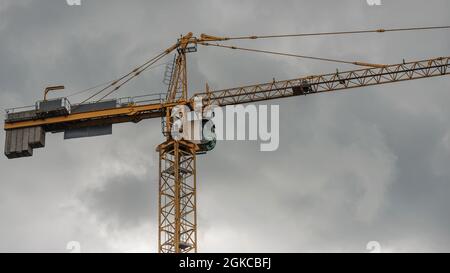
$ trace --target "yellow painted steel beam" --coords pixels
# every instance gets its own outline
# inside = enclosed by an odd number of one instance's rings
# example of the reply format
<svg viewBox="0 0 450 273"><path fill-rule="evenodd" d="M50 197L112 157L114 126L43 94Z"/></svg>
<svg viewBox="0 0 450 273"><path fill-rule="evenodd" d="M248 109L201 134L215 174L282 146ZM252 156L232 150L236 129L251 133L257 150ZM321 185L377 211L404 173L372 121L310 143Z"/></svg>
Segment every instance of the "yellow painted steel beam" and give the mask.
<svg viewBox="0 0 450 273"><path fill-rule="evenodd" d="M81 113L71 114L64 116L9 123L5 122L4 130L38 126L42 126L56 124L73 123L91 121L108 118L112 119L125 116L138 116L142 113L170 109L176 105L187 104L192 103L195 96L201 96L206 100L207 104L215 104L221 106L227 105L260 101L293 96L292 87L301 86L305 81L312 89L308 94L319 93L387 83L431 77L447 75L450 73L449 67L450 57L442 57L440 58L432 59L400 64L386 66L385 68L375 68L349 71L323 75L306 77L290 80L234 88L204 93L198 93L189 100L182 98L177 101L162 103L143 105L132 105L118 108Z"/></svg>
<svg viewBox="0 0 450 273"><path fill-rule="evenodd" d="M180 102L175 103L164 104L158 103L159 104L138 105L140 106L134 105L111 109L71 114L64 116L55 117L16 122L10 122L12 123L5 122L4 129L6 130L30 127L38 126L42 126L54 124L93 120L96 119L109 118L114 117L139 115L141 113L145 113L150 111L154 111L163 110L167 108L171 108L177 104L180 104Z"/></svg>

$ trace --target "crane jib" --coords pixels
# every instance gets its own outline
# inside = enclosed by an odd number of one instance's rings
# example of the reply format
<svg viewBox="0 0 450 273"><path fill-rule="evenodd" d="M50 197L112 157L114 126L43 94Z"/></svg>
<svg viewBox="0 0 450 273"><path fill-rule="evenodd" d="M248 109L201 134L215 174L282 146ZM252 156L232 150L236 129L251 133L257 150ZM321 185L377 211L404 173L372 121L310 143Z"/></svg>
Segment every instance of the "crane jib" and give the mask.
<svg viewBox="0 0 450 273"><path fill-rule="evenodd" d="M168 105L161 102L140 105L126 104L120 104L115 100L75 105L71 105L65 97L37 102L35 109L31 110L8 113L5 122L6 137L5 142L5 155L9 158L32 156L33 149L45 146L45 132L64 132L64 139L105 135L112 133L112 124L124 122L136 122L143 119L162 117ZM295 79L241 87L197 94L194 96L202 96L206 105L211 104L222 106L261 101L287 97L297 96L348 89L367 86L445 75L449 73L449 56L439 58L407 63L386 66L381 68L370 68Z"/></svg>
<svg viewBox="0 0 450 273"><path fill-rule="evenodd" d="M181 36L175 43L160 53L128 73L112 81L69 95L69 97L86 92L96 91L77 105L71 105L66 98L47 100L48 92L65 89L63 85L47 87L44 92L44 100L31 107L14 109L8 112L4 127L6 131L5 154L8 158L24 157L33 155L33 149L45 147L45 133L65 132L65 139L111 134L113 124L128 122L138 122L144 119L161 118L162 132L166 140L156 147L159 159L158 253L180 253L197 252L197 165L196 156L212 150L216 144L215 125L210 125L210 134L193 141L183 137L177 140L173 135L173 126L176 122L171 112L179 106L195 108L196 102L203 101L202 108L211 105L224 106L312 94L440 76L449 74L449 57L443 57L391 65L378 64L353 60L342 60L241 47L210 42L247 39L267 39L287 37L297 37L414 31L425 30L450 29L450 26L432 26L427 27L384 29L278 35L230 37L220 37L203 34L198 38L191 32ZM197 50L197 45L212 46L262 54L266 54L359 66L363 69L278 81L213 91L206 85L205 91L188 98L187 55ZM156 67L156 63L172 52L176 53L166 81L169 85L167 93L119 99L110 105L97 104L146 71ZM197 133L195 126L187 127L183 127L180 133ZM210 122L206 120L201 121L204 126ZM94 99L93 104L86 103ZM196 125L188 122L187 125Z"/></svg>
<svg viewBox="0 0 450 273"><path fill-rule="evenodd" d="M449 57L443 57L439 58L393 65L382 68L373 68L334 73L316 76L312 76L289 80L279 81L275 81L268 83L260 84L195 94L204 98L205 102L208 103L222 106L266 100L292 96L296 96L355 88L424 78L431 77L441 76L449 74Z"/></svg>

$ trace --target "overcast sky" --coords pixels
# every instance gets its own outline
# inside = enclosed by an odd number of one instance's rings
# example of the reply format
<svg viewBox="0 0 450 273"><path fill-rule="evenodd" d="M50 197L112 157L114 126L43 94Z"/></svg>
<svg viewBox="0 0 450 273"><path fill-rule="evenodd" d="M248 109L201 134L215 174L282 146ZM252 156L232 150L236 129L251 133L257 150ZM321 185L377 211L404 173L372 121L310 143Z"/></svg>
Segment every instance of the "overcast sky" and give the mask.
<svg viewBox="0 0 450 273"><path fill-rule="evenodd" d="M280 146L277 151L261 153L257 142L220 142L214 151L198 159L198 230L199 252L275 252L348 251L365 252L368 241L379 241L383 251L450 251L450 107L450 78L441 77L430 79L357 89L335 93L276 100L268 103L280 105ZM382 0L382 6L368 6L365 0L265 1L206 0L202 1L140 1L82 0L82 6L68 6L64 0L0 0L0 109L33 104L42 97L43 87L63 83L70 93L108 81L128 71L175 42L179 35L189 32L223 36L276 34L417 26L450 25L448 0ZM68 241L78 241L85 252L121 252L140 251L157 252L157 164L156 145L163 141L159 119L134 124L115 125L112 136L64 141L61 134L47 134L46 148L35 150L32 158L8 160L3 155L0 159L0 251L65 252ZM425 32L373 34L344 37L293 38L233 43L264 49L355 61L390 63L450 55L450 30ZM201 47L198 52L189 55L189 94L203 90L206 82L214 89L292 78L355 68L350 66L232 51L227 49ZM125 96L165 92L166 88L162 82L164 65L147 72L116 95ZM72 103L86 97L70 97Z"/></svg>

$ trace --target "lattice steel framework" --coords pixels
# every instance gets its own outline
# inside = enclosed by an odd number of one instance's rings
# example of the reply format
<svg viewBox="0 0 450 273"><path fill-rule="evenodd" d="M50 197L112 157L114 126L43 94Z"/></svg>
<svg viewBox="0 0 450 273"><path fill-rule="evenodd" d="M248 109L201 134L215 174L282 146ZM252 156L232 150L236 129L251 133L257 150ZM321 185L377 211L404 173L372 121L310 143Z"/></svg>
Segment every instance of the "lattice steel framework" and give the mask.
<svg viewBox="0 0 450 273"><path fill-rule="evenodd" d="M186 55L184 51L180 50L176 58L175 63L174 72L169 84L169 87L166 100L168 102L173 102L179 99L186 99L187 95L187 86Z"/></svg>
<svg viewBox="0 0 450 273"><path fill-rule="evenodd" d="M308 34L262 36L218 37L202 34L198 38L189 33L179 38L176 43L126 75L114 81L82 102L86 102L102 92L107 92L97 102L106 97L137 76L165 56L176 50L177 54L166 100L140 102L131 100L125 104L120 104L113 108L55 116L13 119L9 114L15 114L10 111L3 127L8 133L26 128L40 127L47 132L62 132L67 130L127 122L138 122L143 119L162 118L163 133L167 140L158 146L159 158L159 227L158 252L163 253L197 252L196 177L196 154L203 151L194 143L182 140L177 142L170 135L172 122L171 110L178 105L192 106L196 96L202 96L205 105L217 105L222 106L255 102L287 97L320 93L425 78L441 76L450 74L449 56L419 61L389 65L368 65L375 68L363 69L297 78L291 80L277 81L214 91L210 91L208 85L205 91L188 98L188 90L186 54L197 50L197 45L213 41L222 41L248 39L319 35L334 35L360 33L450 28L450 26L416 28ZM352 63L361 65L360 61Z"/></svg>
<svg viewBox="0 0 450 273"><path fill-rule="evenodd" d="M197 252L197 226L196 203L196 149L194 144L184 141L177 141L171 140L158 146L160 160L159 195L159 253L176 253Z"/></svg>
<svg viewBox="0 0 450 273"><path fill-rule="evenodd" d="M205 99L205 104L213 104L221 106L268 100L299 95L304 95L335 91L396 82L446 75L450 73L449 64L450 57L440 57L440 58L397 64L391 65L387 65L381 68L374 68L355 70L315 76L309 76L290 80L276 81L266 83L227 89L195 94L194 96L200 96ZM303 88L303 90L299 90L298 87ZM296 88L300 91L296 93Z"/></svg>

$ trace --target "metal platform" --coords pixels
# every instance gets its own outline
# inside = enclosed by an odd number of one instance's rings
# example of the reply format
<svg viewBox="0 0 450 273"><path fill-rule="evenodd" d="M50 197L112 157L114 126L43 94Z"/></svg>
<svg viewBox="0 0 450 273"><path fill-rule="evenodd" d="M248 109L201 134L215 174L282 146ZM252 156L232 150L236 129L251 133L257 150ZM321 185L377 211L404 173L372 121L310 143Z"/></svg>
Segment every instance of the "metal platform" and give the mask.
<svg viewBox="0 0 450 273"><path fill-rule="evenodd" d="M9 123L39 120L55 117L112 109L133 106L137 106L155 103L162 103L163 94L153 94L147 95L91 102L80 104L71 104L67 98L58 98L50 100L37 101L35 105L17 108L7 109L6 112L5 122ZM66 124L60 127L49 124L48 125L11 129L6 130L5 147L4 153L10 159L14 158L29 157L33 155L33 149L45 147L45 136L46 132L58 133L63 131L64 135L64 139L70 139L108 135L112 134L112 122L106 120L101 124L96 124L88 123L80 125Z"/></svg>

